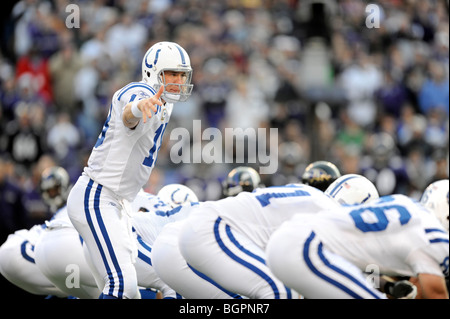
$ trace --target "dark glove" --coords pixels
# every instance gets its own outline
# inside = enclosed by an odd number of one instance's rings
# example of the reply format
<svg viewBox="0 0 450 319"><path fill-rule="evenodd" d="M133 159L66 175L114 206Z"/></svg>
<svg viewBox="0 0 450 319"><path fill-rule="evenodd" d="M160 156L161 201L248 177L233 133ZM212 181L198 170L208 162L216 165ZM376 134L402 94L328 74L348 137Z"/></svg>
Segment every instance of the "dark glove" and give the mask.
<svg viewBox="0 0 450 319"><path fill-rule="evenodd" d="M407 280L401 280L399 281L393 282L389 282L385 284L384 289L385 292L390 295L397 299L414 299L417 295L417 287L409 281Z"/></svg>

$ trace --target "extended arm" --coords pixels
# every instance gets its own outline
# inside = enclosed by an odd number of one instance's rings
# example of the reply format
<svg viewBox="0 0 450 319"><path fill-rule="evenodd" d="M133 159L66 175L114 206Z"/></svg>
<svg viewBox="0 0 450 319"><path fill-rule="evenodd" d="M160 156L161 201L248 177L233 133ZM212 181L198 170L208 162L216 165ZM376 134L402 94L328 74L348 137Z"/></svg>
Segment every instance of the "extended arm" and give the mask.
<svg viewBox="0 0 450 319"><path fill-rule="evenodd" d="M125 126L132 129L137 125L142 117L145 124L148 119L152 117L152 113L157 111L155 104L162 106L163 102L159 99L164 90L164 85L159 90L154 96L144 99L140 100L136 100L127 104L124 109L122 119Z"/></svg>

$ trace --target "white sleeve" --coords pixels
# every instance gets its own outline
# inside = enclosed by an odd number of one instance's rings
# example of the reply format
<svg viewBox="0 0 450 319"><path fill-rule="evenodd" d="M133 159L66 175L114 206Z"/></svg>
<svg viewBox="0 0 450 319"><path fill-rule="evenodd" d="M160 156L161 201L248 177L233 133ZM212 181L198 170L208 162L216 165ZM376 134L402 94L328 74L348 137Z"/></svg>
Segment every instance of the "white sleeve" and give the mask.
<svg viewBox="0 0 450 319"><path fill-rule="evenodd" d="M416 276L420 273L424 273L431 274L439 276L444 277L443 272L438 262L429 253L430 247L426 246L413 251L407 258L406 263L410 265L412 269Z"/></svg>

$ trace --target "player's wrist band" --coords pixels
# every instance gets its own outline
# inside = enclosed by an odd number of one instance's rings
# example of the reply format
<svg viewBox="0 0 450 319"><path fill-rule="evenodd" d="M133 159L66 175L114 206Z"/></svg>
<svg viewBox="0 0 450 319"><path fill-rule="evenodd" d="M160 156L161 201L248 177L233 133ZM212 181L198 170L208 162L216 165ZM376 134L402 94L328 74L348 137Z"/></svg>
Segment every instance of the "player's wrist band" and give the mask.
<svg viewBox="0 0 450 319"><path fill-rule="evenodd" d="M138 101L137 99L133 101L131 107L131 111L134 117L138 118L142 118L143 114L141 110L140 111L138 107L139 99Z"/></svg>

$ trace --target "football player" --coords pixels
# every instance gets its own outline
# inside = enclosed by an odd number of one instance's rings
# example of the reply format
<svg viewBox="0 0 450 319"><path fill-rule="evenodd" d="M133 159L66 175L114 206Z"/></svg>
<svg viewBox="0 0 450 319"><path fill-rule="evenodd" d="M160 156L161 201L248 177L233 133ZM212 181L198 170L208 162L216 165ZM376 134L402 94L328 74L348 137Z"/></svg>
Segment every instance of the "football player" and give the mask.
<svg viewBox="0 0 450 319"><path fill-rule="evenodd" d="M61 167L52 167L43 172L40 184L40 191L45 202L51 207L57 211L53 218L45 223L46 227L35 247L34 251L36 264L41 272L60 290L64 292L67 296L83 299L87 299L98 298L101 292L97 285L96 281L86 260L83 249L83 240L73 226L68 216L66 202L68 194L70 190L69 177L65 169Z"/></svg>
<svg viewBox="0 0 450 319"><path fill-rule="evenodd" d="M84 241L94 266L93 273L97 273L103 282L101 298L110 299L123 298L128 299L139 298L138 285L136 271L132 261L137 253L132 234L130 219L123 207L134 200L138 192L148 180L155 163L173 107L173 103L186 101L191 94L193 86L191 82L192 72L189 55L179 44L171 42L158 42L148 49L142 61L142 80L128 84L114 93L105 123L82 174L77 181L71 191L67 202L69 217Z"/></svg>
<svg viewBox="0 0 450 319"><path fill-rule="evenodd" d="M188 208L197 204L198 198L194 192L187 186L180 184L170 184L163 187L156 195L140 192L135 200L132 204L133 210L130 214L132 218L133 231L136 237L136 241L138 249L138 253L135 264L139 286L156 289L161 293L161 298L166 299L178 299L182 297L166 283L155 271L154 259L154 243L166 226L182 220L189 214L189 209L182 209L184 206Z"/></svg>
<svg viewBox="0 0 450 319"><path fill-rule="evenodd" d="M364 273L370 270L375 274L397 277L409 276L418 278L424 298L449 298L445 283L444 276L448 276L449 244L448 233L437 218L420 204L404 195L392 195L382 197L361 205L346 205L336 208L325 210L315 214L297 214L278 228L272 235L266 249L268 266L281 281L309 299L343 298L368 299L387 298L384 294L370 283Z"/></svg>
<svg viewBox="0 0 450 319"><path fill-rule="evenodd" d="M298 294L280 281L266 265L265 247L272 233L285 221L296 214L311 213L327 208L335 208L340 206L337 202L315 187L302 184L289 184L284 186L276 186L256 189L252 192L243 192L234 197L230 197L214 202L206 202L190 214L185 223L179 237L180 250L183 256L191 267L207 275L228 290L253 299L273 299L298 298Z"/></svg>
<svg viewBox="0 0 450 319"><path fill-rule="evenodd" d="M32 294L47 296L66 297L71 295L58 288L52 281L51 282L38 266L36 259L36 247L41 238L45 233L49 222L34 226L29 229L25 229L19 230L9 235L7 239L0 248L0 273L13 284L22 289ZM52 167L43 171L41 176L40 189L42 197L46 204L50 206L53 214L52 222L58 222L63 221L65 213L64 208L66 199L69 189L69 177L66 171L61 167Z"/></svg>
<svg viewBox="0 0 450 319"><path fill-rule="evenodd" d="M303 184L309 185L317 188L323 191L325 191L328 186L341 176L339 169L333 163L326 161L316 161L311 163L306 167L304 172L301 178Z"/></svg>
<svg viewBox="0 0 450 319"><path fill-rule="evenodd" d="M181 254L179 248L178 237L186 219L166 225L156 239L152 247L153 265L159 277L182 296L188 299L238 299L243 298L239 295L229 291L221 286L212 279L199 271L189 266ZM240 166L231 170L227 175L223 185L223 193L225 197L235 196L242 192L251 192L259 187L263 187L260 176L253 168L245 166ZM192 211L200 205L196 205L189 208L182 208Z"/></svg>

